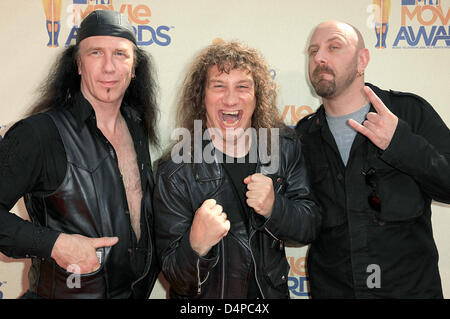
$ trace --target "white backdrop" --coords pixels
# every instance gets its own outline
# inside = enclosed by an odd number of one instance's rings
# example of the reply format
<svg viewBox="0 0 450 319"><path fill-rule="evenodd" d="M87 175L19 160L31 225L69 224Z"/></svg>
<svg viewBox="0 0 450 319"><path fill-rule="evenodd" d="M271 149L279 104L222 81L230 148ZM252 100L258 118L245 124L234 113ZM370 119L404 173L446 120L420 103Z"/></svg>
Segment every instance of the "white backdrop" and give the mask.
<svg viewBox="0 0 450 319"><path fill-rule="evenodd" d="M276 1L264 0L170 0L1 0L0 5L0 34L2 41L1 64L3 75L0 79L0 126L7 126L21 118L36 96L35 91L57 55L71 37L74 25L79 23L79 18L96 8L111 9L124 12L136 28L141 45L152 54L156 63L160 90L161 115L159 124L163 145L170 143L170 133L174 125L175 97L189 63L198 51L216 39L239 40L262 51L272 69L272 74L279 87L279 110L287 124L292 125L321 104L312 92L307 81L305 48L312 29L320 22L331 19L344 20L356 26L362 33L371 52L371 60L366 71L366 80L384 88L413 92L422 96L430 102L449 126L450 122L449 96L450 66L449 46L450 42L449 13L450 0L382 0L384 8L391 1L391 7L387 18L389 25L385 49L375 49L376 35L374 25L377 15L373 0L280 0ZM440 268L445 297L450 298L450 241L445 233L450 227L450 205L434 203L432 207L434 234L440 254ZM17 298L28 286L26 274L30 261L10 259L0 253L0 298ZM307 282L304 259L306 247L288 248L288 260L291 266L289 283L292 298L307 298ZM165 298L166 292L160 279L150 298ZM60 32L47 33L46 20L60 21ZM14 207L14 212L26 218L26 212L21 201ZM59 47L46 46L51 39L57 40ZM151 149L152 159L158 159L160 151ZM45 12L44 6L55 10Z"/></svg>

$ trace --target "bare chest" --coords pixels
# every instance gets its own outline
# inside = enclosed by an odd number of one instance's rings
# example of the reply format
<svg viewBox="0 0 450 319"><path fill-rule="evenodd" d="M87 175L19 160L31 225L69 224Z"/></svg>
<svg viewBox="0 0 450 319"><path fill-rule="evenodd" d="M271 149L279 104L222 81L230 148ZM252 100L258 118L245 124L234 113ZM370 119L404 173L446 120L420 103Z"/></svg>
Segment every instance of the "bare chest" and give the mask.
<svg viewBox="0 0 450 319"><path fill-rule="evenodd" d="M117 156L119 169L120 171L127 198L128 208L133 228L138 238L140 235L140 212L142 196L142 191L141 182L136 153L131 135L124 121L124 123L114 136L107 137L114 148Z"/></svg>

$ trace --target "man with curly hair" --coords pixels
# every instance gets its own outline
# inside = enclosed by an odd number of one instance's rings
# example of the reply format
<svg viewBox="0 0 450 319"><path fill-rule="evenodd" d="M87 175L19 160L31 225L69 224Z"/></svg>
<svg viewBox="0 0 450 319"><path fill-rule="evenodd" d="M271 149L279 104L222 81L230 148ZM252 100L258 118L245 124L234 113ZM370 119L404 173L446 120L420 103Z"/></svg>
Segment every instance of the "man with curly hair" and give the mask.
<svg viewBox="0 0 450 319"><path fill-rule="evenodd" d="M305 244L313 240L320 225L319 209L311 193L300 144L294 133L281 122L276 105L276 86L271 80L267 64L258 52L235 42L222 42L210 46L203 50L195 60L185 79L179 100L177 127L184 129L183 140L170 149L159 164L154 195L156 243L164 274L171 286L170 295L174 298L290 298L287 283L289 269L284 250L285 241L293 241ZM180 152L183 160L175 159Z"/></svg>

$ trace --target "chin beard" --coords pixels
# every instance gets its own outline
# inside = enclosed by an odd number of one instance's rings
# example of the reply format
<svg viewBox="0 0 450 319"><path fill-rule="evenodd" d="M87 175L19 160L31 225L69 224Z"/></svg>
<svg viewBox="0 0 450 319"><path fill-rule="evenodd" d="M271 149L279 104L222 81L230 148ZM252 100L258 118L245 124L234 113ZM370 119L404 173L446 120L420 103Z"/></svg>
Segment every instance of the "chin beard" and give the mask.
<svg viewBox="0 0 450 319"><path fill-rule="evenodd" d="M336 84L334 80L320 80L317 82L312 82L312 84L314 88L317 95L324 98L328 98L334 95L336 91Z"/></svg>
<svg viewBox="0 0 450 319"><path fill-rule="evenodd" d="M336 89L335 74L333 70L324 64L323 66L319 65L312 73L311 82L315 90L317 95L325 98L330 97L335 93ZM333 77L331 80L327 80L323 79L321 73L325 72Z"/></svg>
<svg viewBox="0 0 450 319"><path fill-rule="evenodd" d="M337 84L334 72L330 71L334 78L330 80L321 79L317 74L321 71L319 68L314 71L311 81L317 95L323 98L331 98L339 94L344 90L350 86L357 77L357 73L356 69L347 73L345 77L339 81L339 88Z"/></svg>

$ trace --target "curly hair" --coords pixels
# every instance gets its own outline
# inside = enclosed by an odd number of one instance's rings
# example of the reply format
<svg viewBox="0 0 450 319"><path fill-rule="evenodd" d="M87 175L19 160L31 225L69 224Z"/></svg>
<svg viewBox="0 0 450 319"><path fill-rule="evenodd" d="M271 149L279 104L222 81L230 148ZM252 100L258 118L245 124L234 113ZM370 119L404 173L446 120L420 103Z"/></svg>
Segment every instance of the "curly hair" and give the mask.
<svg viewBox="0 0 450 319"><path fill-rule="evenodd" d="M204 105L205 90L208 72L211 67L216 66L220 72L228 73L232 70L237 69L248 71L252 76L254 81L256 104L255 110L252 116L252 127L257 130L260 128L284 128L286 127L280 117L276 103L277 94L276 89L276 85L271 78L269 68L261 54L256 50L247 47L238 42L220 42L211 45L202 50L194 61L186 75L178 102L176 125L178 127L188 129L192 136L194 136L194 120L202 120L203 131L206 130L206 109Z"/></svg>
<svg viewBox="0 0 450 319"><path fill-rule="evenodd" d="M77 61L79 54L79 45L71 45L64 49L52 67L47 77L42 83L39 89L39 98L31 107L26 115L30 115L52 109L63 109L68 107L70 99L77 93L80 92L81 77L78 73ZM155 79L155 70L151 56L142 49L134 45L134 52L135 78L130 84L125 93L123 101L129 106L135 109L142 117L149 141L155 146L159 146L159 139L156 128L159 111L157 104L157 85Z"/></svg>

